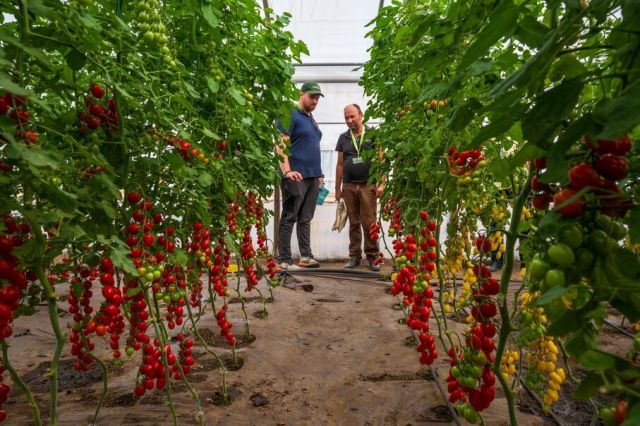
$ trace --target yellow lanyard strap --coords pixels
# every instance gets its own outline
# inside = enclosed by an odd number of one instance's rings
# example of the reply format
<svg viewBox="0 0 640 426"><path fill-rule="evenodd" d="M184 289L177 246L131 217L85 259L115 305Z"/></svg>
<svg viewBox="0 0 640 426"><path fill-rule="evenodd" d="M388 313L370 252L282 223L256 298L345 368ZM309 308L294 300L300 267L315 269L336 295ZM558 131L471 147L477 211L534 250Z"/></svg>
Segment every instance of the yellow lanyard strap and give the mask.
<svg viewBox="0 0 640 426"><path fill-rule="evenodd" d="M360 149L363 139L365 133L365 129L363 127L363 130L360 136L358 143L356 143L356 139L353 134L352 131L350 131L351 139L358 156L360 155Z"/></svg>

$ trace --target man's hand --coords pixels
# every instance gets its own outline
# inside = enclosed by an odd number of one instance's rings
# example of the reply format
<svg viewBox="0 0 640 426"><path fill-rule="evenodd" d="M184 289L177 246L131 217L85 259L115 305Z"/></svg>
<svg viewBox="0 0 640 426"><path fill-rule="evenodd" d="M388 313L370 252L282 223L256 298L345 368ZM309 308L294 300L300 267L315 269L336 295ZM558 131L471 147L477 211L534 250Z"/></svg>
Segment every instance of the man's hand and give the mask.
<svg viewBox="0 0 640 426"><path fill-rule="evenodd" d="M303 180L303 176L299 172L295 171L291 171L287 173L285 177L292 180L296 182L300 182Z"/></svg>
<svg viewBox="0 0 640 426"><path fill-rule="evenodd" d="M337 187L336 186L335 193L335 200L338 201L342 198L342 193L341 188Z"/></svg>
<svg viewBox="0 0 640 426"><path fill-rule="evenodd" d="M376 188L376 197L379 198L380 198L384 190L385 185L386 184L382 183Z"/></svg>

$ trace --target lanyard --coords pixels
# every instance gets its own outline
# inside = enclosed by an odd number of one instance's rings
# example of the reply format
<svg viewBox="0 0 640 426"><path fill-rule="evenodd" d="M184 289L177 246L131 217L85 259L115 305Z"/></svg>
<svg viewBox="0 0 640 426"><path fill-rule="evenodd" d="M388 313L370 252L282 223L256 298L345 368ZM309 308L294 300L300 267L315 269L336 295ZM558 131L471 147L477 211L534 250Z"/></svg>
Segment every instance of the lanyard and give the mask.
<svg viewBox="0 0 640 426"><path fill-rule="evenodd" d="M360 149L363 139L365 133L365 129L363 126L363 129L359 139L358 143L356 143L356 139L353 134L352 131L350 131L351 139L358 156L360 155Z"/></svg>

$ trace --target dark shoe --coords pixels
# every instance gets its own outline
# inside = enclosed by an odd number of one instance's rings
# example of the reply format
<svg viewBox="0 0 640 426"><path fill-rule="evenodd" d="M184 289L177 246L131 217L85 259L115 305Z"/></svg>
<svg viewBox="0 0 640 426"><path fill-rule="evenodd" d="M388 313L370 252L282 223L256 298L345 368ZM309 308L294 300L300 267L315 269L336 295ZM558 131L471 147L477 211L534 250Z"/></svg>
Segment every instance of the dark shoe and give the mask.
<svg viewBox="0 0 640 426"><path fill-rule="evenodd" d="M368 258L368 265L370 270L373 271L379 271L380 269L380 265L375 263L375 259L373 258Z"/></svg>
<svg viewBox="0 0 640 426"><path fill-rule="evenodd" d="M353 269L360 265L362 259L353 257L349 259L349 260L344 266L344 267L349 269Z"/></svg>

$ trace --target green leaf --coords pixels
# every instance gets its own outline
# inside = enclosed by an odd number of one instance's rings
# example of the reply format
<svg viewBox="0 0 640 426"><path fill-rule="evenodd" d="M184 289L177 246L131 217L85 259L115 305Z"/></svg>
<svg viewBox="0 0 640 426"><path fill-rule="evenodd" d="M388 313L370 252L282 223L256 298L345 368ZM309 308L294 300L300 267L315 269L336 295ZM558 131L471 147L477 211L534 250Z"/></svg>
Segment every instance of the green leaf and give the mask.
<svg viewBox="0 0 640 426"><path fill-rule="evenodd" d="M32 96L32 93L27 90L16 84L4 73L0 73L0 88L4 91L10 92L16 95L23 96Z"/></svg>
<svg viewBox="0 0 640 426"><path fill-rule="evenodd" d="M629 236L631 243L635 244L640 243L640 206L636 205L630 210L629 215L627 221L628 226L629 224Z"/></svg>
<svg viewBox="0 0 640 426"><path fill-rule="evenodd" d="M199 185L205 188L209 187L213 182L213 178L209 173L205 172L202 172L198 177L198 181Z"/></svg>
<svg viewBox="0 0 640 426"><path fill-rule="evenodd" d="M632 426L640 424L640 404L634 404L630 406L630 407L626 417L624 421L620 426Z"/></svg>
<svg viewBox="0 0 640 426"><path fill-rule="evenodd" d="M463 69L488 51L490 47L497 43L499 39L512 31L519 14L519 8L510 0L508 1L502 1L489 18L489 23L486 24L477 36L473 44L466 49L463 57L459 65L459 69Z"/></svg>
<svg viewBox="0 0 640 426"><path fill-rule="evenodd" d="M13 158L21 158L31 165L37 167L48 167L54 169L58 169L58 163L45 152L37 146L28 146L15 143L10 145L10 150Z"/></svg>
<svg viewBox="0 0 640 426"><path fill-rule="evenodd" d="M80 240L81 238L87 236L83 228L77 225L69 224L63 224L60 229L60 234L61 238L68 240Z"/></svg>
<svg viewBox="0 0 640 426"><path fill-rule="evenodd" d="M615 358L610 354L595 350L591 349L582 354L579 359L581 366L586 369L591 370L595 370L604 371L612 368L615 364Z"/></svg>
<svg viewBox="0 0 640 426"><path fill-rule="evenodd" d="M545 70L556 55L563 47L561 43L557 43L560 36L560 32L557 29L540 51L534 56L528 60L525 64L504 80L496 85L491 91L489 95L492 97L500 96L514 86L520 88L528 85L533 78L541 79L546 74Z"/></svg>
<svg viewBox="0 0 640 426"><path fill-rule="evenodd" d="M210 91L214 94L218 92L219 88L219 84L213 77L209 75L205 75L205 79L208 87Z"/></svg>
<svg viewBox="0 0 640 426"><path fill-rule="evenodd" d="M78 71L83 68L87 60L86 56L82 53L74 48L71 48L65 57L68 66L74 71Z"/></svg>
<svg viewBox="0 0 640 426"><path fill-rule="evenodd" d="M577 387L572 396L576 399L581 400L585 400L595 395L599 392L599 388L604 385L604 381L602 377L599 373L595 372L588 372L586 377L580 381Z"/></svg>
<svg viewBox="0 0 640 426"><path fill-rule="evenodd" d="M127 296L132 297L134 296L141 291L142 291L142 286L138 285L137 287L129 288L128 288L126 292Z"/></svg>
<svg viewBox="0 0 640 426"><path fill-rule="evenodd" d="M173 258L174 258L176 263L181 265L185 265L189 262L189 257L185 251L181 249L176 248L172 254Z"/></svg>
<svg viewBox="0 0 640 426"><path fill-rule="evenodd" d="M228 95L239 105L241 106L245 106L246 104L246 100L242 93L237 89L234 87L229 87L227 91Z"/></svg>
<svg viewBox="0 0 640 426"><path fill-rule="evenodd" d="M417 102L421 103L425 101L425 100L429 100L433 98L440 98L450 87L450 83L440 82L426 86L417 99Z"/></svg>
<svg viewBox="0 0 640 426"><path fill-rule="evenodd" d="M583 329L567 338L565 345L565 349L570 356L577 358L582 354L589 350L597 347L597 344L594 331L592 327L588 327Z"/></svg>
<svg viewBox="0 0 640 426"><path fill-rule="evenodd" d="M62 190L57 186L47 182L42 185L42 190L47 199L55 206L64 212L71 213L76 209L77 205L77 197L73 194L66 192Z"/></svg>
<svg viewBox="0 0 640 426"><path fill-rule="evenodd" d="M553 81L559 81L562 79L570 79L585 73L588 69L573 55L568 54L563 56L552 65L549 78Z"/></svg>
<svg viewBox="0 0 640 426"><path fill-rule="evenodd" d="M540 143L549 137L570 112L572 112L579 99L584 83L578 80L569 80L545 92L536 98L535 105L530 111L526 113L522 121L523 136L527 140L543 147L548 144Z"/></svg>
<svg viewBox="0 0 640 426"><path fill-rule="evenodd" d="M547 334L550 336L563 336L569 333L580 329L583 325L579 317L575 311L568 311L550 324L547 329Z"/></svg>
<svg viewBox="0 0 640 426"><path fill-rule="evenodd" d="M537 20L537 16L530 13L523 16L518 23L517 29L515 35L518 40L531 47L536 48L540 47L544 42L546 35L551 30Z"/></svg>
<svg viewBox="0 0 640 426"><path fill-rule="evenodd" d="M555 286L546 292L536 299L534 305L537 306L542 306L547 304L559 298L568 292L568 288L560 286Z"/></svg>
<svg viewBox="0 0 640 426"><path fill-rule="evenodd" d="M451 130L455 131L459 131L465 128L471 121L474 117L474 113L468 105L464 104L459 106L455 108L451 117L447 125Z"/></svg>
<svg viewBox="0 0 640 426"><path fill-rule="evenodd" d="M602 102L598 105L593 114L595 120L604 126L600 134L596 135L596 139L612 139L628 133L632 131L634 127L640 123L640 81L636 81L624 94L612 100Z"/></svg>
<svg viewBox="0 0 640 426"><path fill-rule="evenodd" d="M219 23L218 16L219 12L216 8L214 11L213 4L202 4L201 9L202 15L207 23L210 27L214 28L218 27Z"/></svg>
<svg viewBox="0 0 640 426"><path fill-rule="evenodd" d="M97 204L96 202L96 207L103 211L108 217L112 219L116 219L118 216L118 212L111 203L110 203L105 200L100 200Z"/></svg>
<svg viewBox="0 0 640 426"><path fill-rule="evenodd" d="M42 248L38 243L36 239L32 238L26 240L23 244L14 248L12 252L12 255L18 258L26 261L26 263L31 263L35 261L40 261L43 253Z"/></svg>

